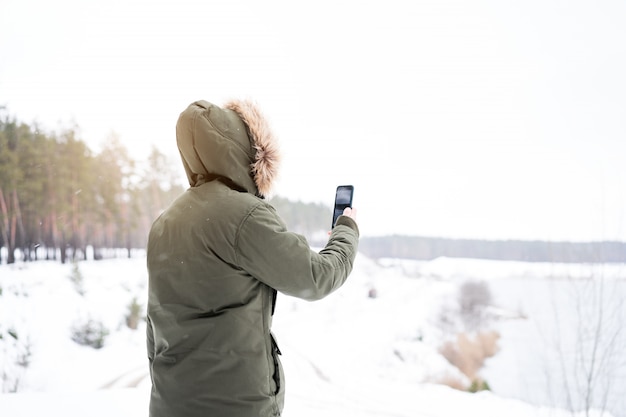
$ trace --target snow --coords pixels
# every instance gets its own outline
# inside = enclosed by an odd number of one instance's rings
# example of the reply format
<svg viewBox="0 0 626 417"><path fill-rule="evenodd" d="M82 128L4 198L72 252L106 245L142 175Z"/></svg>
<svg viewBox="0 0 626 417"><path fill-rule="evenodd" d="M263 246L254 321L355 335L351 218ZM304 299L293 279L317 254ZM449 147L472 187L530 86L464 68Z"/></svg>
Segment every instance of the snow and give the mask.
<svg viewBox="0 0 626 417"><path fill-rule="evenodd" d="M598 266L530 263L441 258L428 262L386 259L376 262L359 254L353 273L344 287L322 300L313 303L279 295L273 326L281 350L287 388L284 416L438 417L443 416L558 416L586 415L569 412L561 398L539 395L546 390L544 361L537 358L543 348L540 337L555 333L555 322L561 328L570 328L552 307L564 288L589 282L598 274ZM0 362L4 395L0 394L0 416L16 416L147 416L150 384L145 349L145 324L142 320L135 331L126 326L126 316L133 300L145 307L147 299L147 274L143 255L132 258L80 262L76 265L83 280L72 280L76 275L75 265L44 261L0 266ZM461 283L471 280L487 281L494 298L491 315L501 318L492 325L500 332L499 351L480 372L493 389L474 394L450 388L437 383L450 377L468 384L469 380L437 351L446 336L437 320L441 307L451 303ZM72 342L72 328L89 320L102 323L109 333L101 350ZM623 349L610 358L623 367L606 406L613 414L596 409L589 416L625 416L625 380ZM624 265L602 265L601 274L612 287L604 295L625 295ZM29 362L25 368L16 364L21 358ZM616 339L623 348L624 339Z"/></svg>

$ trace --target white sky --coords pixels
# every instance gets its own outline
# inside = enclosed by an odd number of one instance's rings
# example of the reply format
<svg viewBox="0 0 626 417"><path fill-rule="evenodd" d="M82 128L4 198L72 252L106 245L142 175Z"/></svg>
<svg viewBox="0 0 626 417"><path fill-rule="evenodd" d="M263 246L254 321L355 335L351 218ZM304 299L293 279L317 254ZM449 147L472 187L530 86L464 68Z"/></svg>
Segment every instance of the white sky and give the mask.
<svg viewBox="0 0 626 417"><path fill-rule="evenodd" d="M271 1L116 0L108 1L64 0L0 0L0 103L19 119L55 132L76 122L83 138L95 151L112 132L118 134L136 158L145 158L153 143L179 165L174 133L177 116L192 100L205 99L219 104L232 97L252 98L261 105L281 140L285 158L277 195L332 204L335 185L352 182L363 235L395 233L453 237L570 240L626 239L626 2L615 0L581 1L533 0L323 1L307 2Z"/></svg>

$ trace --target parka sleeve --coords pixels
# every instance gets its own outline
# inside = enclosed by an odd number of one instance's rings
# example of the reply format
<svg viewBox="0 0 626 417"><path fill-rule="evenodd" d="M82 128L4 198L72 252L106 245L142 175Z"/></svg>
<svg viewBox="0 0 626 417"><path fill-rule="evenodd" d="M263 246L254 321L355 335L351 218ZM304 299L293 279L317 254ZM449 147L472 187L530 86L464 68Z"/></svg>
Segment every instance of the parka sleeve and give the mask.
<svg viewBox="0 0 626 417"><path fill-rule="evenodd" d="M318 253L312 250L303 236L288 231L284 223L272 207L266 204L261 204L254 208L242 223L239 229L235 245L238 265L253 277L284 294L308 300L319 300L331 293L343 284L352 270L358 247L359 230L356 221L346 216L340 216L326 246Z"/></svg>

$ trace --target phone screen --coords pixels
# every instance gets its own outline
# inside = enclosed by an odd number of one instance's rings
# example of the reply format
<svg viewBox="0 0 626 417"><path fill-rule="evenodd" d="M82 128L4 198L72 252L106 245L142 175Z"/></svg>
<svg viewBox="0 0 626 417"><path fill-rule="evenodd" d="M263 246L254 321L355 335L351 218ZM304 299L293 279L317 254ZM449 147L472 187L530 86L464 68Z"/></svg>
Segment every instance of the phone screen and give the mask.
<svg viewBox="0 0 626 417"><path fill-rule="evenodd" d="M335 198L334 210L332 222L332 228L334 228L337 219L343 212L345 208L352 206L353 195L354 191L354 186L350 185L337 186Z"/></svg>

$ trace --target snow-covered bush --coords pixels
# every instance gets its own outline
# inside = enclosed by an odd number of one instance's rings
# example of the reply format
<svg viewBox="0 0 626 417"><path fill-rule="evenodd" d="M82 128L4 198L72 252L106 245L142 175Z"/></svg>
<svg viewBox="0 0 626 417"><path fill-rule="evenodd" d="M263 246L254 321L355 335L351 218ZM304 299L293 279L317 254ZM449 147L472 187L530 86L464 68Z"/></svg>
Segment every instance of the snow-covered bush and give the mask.
<svg viewBox="0 0 626 417"><path fill-rule="evenodd" d="M84 279L77 262L73 262L72 266L72 270L69 278L73 285L76 292L82 296L85 296Z"/></svg>
<svg viewBox="0 0 626 417"><path fill-rule="evenodd" d="M496 331L486 331L470 335L463 333L458 334L456 340L451 340L443 344L439 351L451 364L455 366L475 384L483 385L483 382L479 376L479 371L482 367L486 359L492 357L497 353L498 349L497 343L500 336Z"/></svg>
<svg viewBox="0 0 626 417"><path fill-rule="evenodd" d="M75 322L71 330L72 335L71 336L72 340L80 345L89 346L95 349L103 348L106 337L109 335L109 331L102 322L90 318L83 322Z"/></svg>
<svg viewBox="0 0 626 417"><path fill-rule="evenodd" d="M13 393L19 390L21 381L26 369L30 363L32 355L32 345L29 338L21 336L16 329L12 328L4 330L0 328L0 352L5 359L0 365L2 366L0 377L2 382L2 388L1 392L8 392Z"/></svg>
<svg viewBox="0 0 626 417"><path fill-rule="evenodd" d="M462 388L471 392L488 389L489 385L480 377L479 372L487 358L494 356L498 350L499 333L490 329L491 321L487 312L493 300L487 282L470 280L461 284L456 292L456 297L445 300L440 308L437 320L438 326L442 333L442 343L438 351L447 361L458 369L471 381L471 385ZM445 384L458 389L460 382L451 378L452 383Z"/></svg>
<svg viewBox="0 0 626 417"><path fill-rule="evenodd" d="M488 285L483 281L467 281L460 286L458 298L460 318L466 331L476 331L488 325L488 319L486 314L487 308L492 303L492 297Z"/></svg>
<svg viewBox="0 0 626 417"><path fill-rule="evenodd" d="M143 310L143 306L138 302L138 298L134 297L130 303L127 308L126 321L127 326L132 330L136 330L142 317Z"/></svg>

